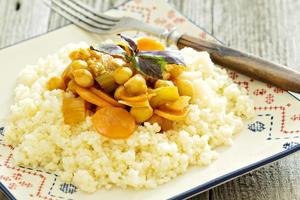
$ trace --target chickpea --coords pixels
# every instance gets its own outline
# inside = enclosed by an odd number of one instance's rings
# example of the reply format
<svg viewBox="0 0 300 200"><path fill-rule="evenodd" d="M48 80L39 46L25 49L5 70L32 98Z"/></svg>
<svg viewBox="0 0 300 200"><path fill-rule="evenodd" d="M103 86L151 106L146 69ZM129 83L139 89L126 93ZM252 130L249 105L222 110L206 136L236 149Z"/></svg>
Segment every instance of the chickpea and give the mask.
<svg viewBox="0 0 300 200"><path fill-rule="evenodd" d="M141 123L144 122L150 118L153 114L153 110L151 106L147 107L133 107L130 109L130 113L135 119L137 123Z"/></svg>
<svg viewBox="0 0 300 200"><path fill-rule="evenodd" d="M93 57L97 59L99 59L101 57L101 53L97 51L93 50L89 48L88 50L92 58Z"/></svg>
<svg viewBox="0 0 300 200"><path fill-rule="evenodd" d="M85 49L81 48L79 50L79 59L86 60L90 58L91 57L91 53L87 50L89 49Z"/></svg>
<svg viewBox="0 0 300 200"><path fill-rule="evenodd" d="M154 87L156 88L168 86L174 86L174 85L172 81L162 80L158 79L160 80L158 80L155 82L155 86Z"/></svg>
<svg viewBox="0 0 300 200"><path fill-rule="evenodd" d="M98 62L93 62L95 63L90 64L88 67L91 72L92 73L94 77L96 77L100 75L105 72L105 68L102 64Z"/></svg>
<svg viewBox="0 0 300 200"><path fill-rule="evenodd" d="M87 59L86 61L88 65L89 66L95 63L96 61L96 59L92 57L92 58Z"/></svg>
<svg viewBox="0 0 300 200"><path fill-rule="evenodd" d="M178 79L176 80L175 81L175 85L177 86L179 94L182 96L188 96L193 97L194 93L194 88L192 82L188 80L184 80Z"/></svg>
<svg viewBox="0 0 300 200"><path fill-rule="evenodd" d="M136 74L127 81L124 85L126 89L127 92L132 95L137 95L142 94L147 92L147 88L146 81L142 75L138 74Z"/></svg>
<svg viewBox="0 0 300 200"><path fill-rule="evenodd" d="M121 67L117 68L113 73L113 76L115 80L115 82L119 84L123 84L131 77L133 73L131 69L128 67Z"/></svg>
<svg viewBox="0 0 300 200"><path fill-rule="evenodd" d="M66 67L61 76L64 81L64 82L67 86L68 83L71 79L71 69L70 65Z"/></svg>
<svg viewBox="0 0 300 200"><path fill-rule="evenodd" d="M125 87L122 85L120 86L115 90L114 94L114 98L116 99L120 99L123 93L124 93Z"/></svg>
<svg viewBox="0 0 300 200"><path fill-rule="evenodd" d="M170 71L171 77L171 78L175 78L182 74L182 73L185 69L185 67L180 65L175 65L173 69Z"/></svg>
<svg viewBox="0 0 300 200"><path fill-rule="evenodd" d="M67 87L67 91L71 91L72 93L76 94L75 85L75 83L72 79L71 82L70 80Z"/></svg>
<svg viewBox="0 0 300 200"><path fill-rule="evenodd" d="M69 57L71 60L75 60L79 59L79 51L77 50L72 51L69 55Z"/></svg>
<svg viewBox="0 0 300 200"><path fill-rule="evenodd" d="M61 77L52 77L52 79L51 77L47 83L47 86L48 90L60 89L64 90L66 87L64 81Z"/></svg>
<svg viewBox="0 0 300 200"><path fill-rule="evenodd" d="M92 75L88 70L84 69L77 69L72 72L74 79L74 80L79 86L86 87L90 87L94 84L94 80Z"/></svg>
<svg viewBox="0 0 300 200"><path fill-rule="evenodd" d="M87 69L88 65L85 61L81 60L73 60L70 64L71 71L79 69Z"/></svg>
<svg viewBox="0 0 300 200"><path fill-rule="evenodd" d="M166 66L166 70L170 73L170 77L172 78L176 78L177 77L185 70L185 66L173 64L169 64Z"/></svg>
<svg viewBox="0 0 300 200"><path fill-rule="evenodd" d="M164 80L167 80L171 78L171 73L167 72L164 72L163 75L162 75Z"/></svg>
<svg viewBox="0 0 300 200"><path fill-rule="evenodd" d="M111 65L116 68L121 67L125 67L126 63L123 59L117 58L113 58L110 63L110 65Z"/></svg>

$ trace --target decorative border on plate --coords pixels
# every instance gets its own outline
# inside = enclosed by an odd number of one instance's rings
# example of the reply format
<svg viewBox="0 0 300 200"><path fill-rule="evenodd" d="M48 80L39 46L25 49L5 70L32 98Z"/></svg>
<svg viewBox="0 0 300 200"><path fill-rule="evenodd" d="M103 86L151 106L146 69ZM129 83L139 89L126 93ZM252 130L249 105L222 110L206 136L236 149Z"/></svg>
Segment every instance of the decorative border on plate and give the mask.
<svg viewBox="0 0 300 200"><path fill-rule="evenodd" d="M233 179L251 172L256 169L276 161L287 156L300 150L300 144L295 144L297 145L283 151L279 153L251 164L229 173L207 182L207 183L197 186L191 189L177 195L173 197L169 198L169 200L178 200L185 199L191 197L208 190L212 188L225 183ZM0 51L10 47L30 40L61 29L70 25L60 27L50 31L22 40L10 45L0 48ZM0 188L6 197L11 200L17 200L13 195L0 181ZM223 42L218 39L202 27L198 25L192 20L185 16L184 16L187 20L212 37L218 42L224 44ZM133 0L127 0L122 3L111 8L112 9L117 9L121 6ZM291 96L300 101L298 97L288 91ZM170 5L174 10L178 11L174 6Z"/></svg>
<svg viewBox="0 0 300 200"><path fill-rule="evenodd" d="M173 197L169 198L169 200L179 200L188 198L194 196L211 188L227 182L233 179L246 174L256 169L276 161L300 150L300 144L274 155L267 158L254 163L247 166L234 171L219 177L208 182L204 184L198 186L180 194Z"/></svg>

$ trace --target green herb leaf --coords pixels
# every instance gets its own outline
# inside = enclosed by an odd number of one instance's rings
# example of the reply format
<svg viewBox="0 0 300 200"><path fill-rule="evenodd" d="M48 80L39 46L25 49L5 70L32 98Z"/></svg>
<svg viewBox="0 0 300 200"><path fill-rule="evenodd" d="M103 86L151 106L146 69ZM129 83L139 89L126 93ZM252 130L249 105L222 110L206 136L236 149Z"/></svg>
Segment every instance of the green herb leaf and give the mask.
<svg viewBox="0 0 300 200"><path fill-rule="evenodd" d="M158 57L162 59L168 64L175 64L185 66L187 65L184 62L183 58L178 50L166 50L164 51L140 51L135 55L138 56L143 56L154 57Z"/></svg>
<svg viewBox="0 0 300 200"><path fill-rule="evenodd" d="M139 51L135 56L135 61L134 65L137 70L141 73L147 76L158 79L161 79L165 70L167 64L174 64L184 66L186 66L181 55L179 51L172 51L169 50L165 51Z"/></svg>
<svg viewBox="0 0 300 200"><path fill-rule="evenodd" d="M118 34L121 38L125 40L129 45L129 46L134 53L137 53L138 49L137 51L137 45L135 41L130 38L125 36L121 34Z"/></svg>
<svg viewBox="0 0 300 200"><path fill-rule="evenodd" d="M136 69L141 73L146 76L152 77L153 78L160 79L163 77L162 75L164 71L165 65L167 64L162 57L157 57L144 55L140 55L140 56L135 57L134 62L133 62Z"/></svg>
<svg viewBox="0 0 300 200"><path fill-rule="evenodd" d="M126 56L126 52L123 48L118 45L114 44L102 44L97 46L97 49L96 49L92 46L89 48L95 51L97 51L103 53L108 54L114 57L119 57L124 58Z"/></svg>

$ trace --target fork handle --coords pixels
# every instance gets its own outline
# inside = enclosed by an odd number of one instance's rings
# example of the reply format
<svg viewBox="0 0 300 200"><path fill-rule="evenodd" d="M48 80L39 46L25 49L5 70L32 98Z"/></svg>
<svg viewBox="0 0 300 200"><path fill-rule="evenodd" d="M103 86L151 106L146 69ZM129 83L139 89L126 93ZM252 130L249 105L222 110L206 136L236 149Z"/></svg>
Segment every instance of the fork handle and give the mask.
<svg viewBox="0 0 300 200"><path fill-rule="evenodd" d="M178 40L177 45L180 49L184 47L191 47L197 50L202 51L207 51L211 57L214 62L228 68L249 76L261 81L267 82L277 86L285 90L300 93L300 73L286 67L282 65L271 62L250 54L212 42L206 40L193 37L183 34Z"/></svg>

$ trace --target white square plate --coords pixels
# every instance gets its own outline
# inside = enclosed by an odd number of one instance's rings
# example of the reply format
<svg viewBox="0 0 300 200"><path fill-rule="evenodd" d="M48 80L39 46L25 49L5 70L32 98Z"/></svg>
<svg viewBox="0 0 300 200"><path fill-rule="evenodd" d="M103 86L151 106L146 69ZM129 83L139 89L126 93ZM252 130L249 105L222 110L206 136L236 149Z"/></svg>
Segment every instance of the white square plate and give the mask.
<svg viewBox="0 0 300 200"><path fill-rule="evenodd" d="M151 190L124 190L120 189L106 190L100 190L92 195L79 192L73 185L60 182L57 175L33 169L14 166L11 153L11 147L4 143L2 131L0 131L0 186L7 196L13 199L84 199L88 200L97 199L115 200L124 198L133 200L144 199L182 199L204 191L283 157L300 150L300 104L298 98L276 87L262 83L234 72L228 72L234 81L247 89L250 96L255 100L256 118L247 124L242 133L237 136L232 147L218 149L220 157L209 166L200 168L190 168L186 173L163 185ZM9 113L9 107L12 103L13 90L18 72L27 64L35 64L38 58L55 52L60 48L68 43L84 41L91 43L99 42L103 38L84 31L73 25L65 27L7 48L0 50L0 59L2 64L0 76L1 83L0 88L1 93L0 100L1 111L0 116L0 126L4 127L6 118ZM155 0L136 0L125 3L108 12L112 15L131 15L152 24L169 28L176 27L184 33L187 29L193 36L214 40L210 35L192 23L163 1Z"/></svg>

